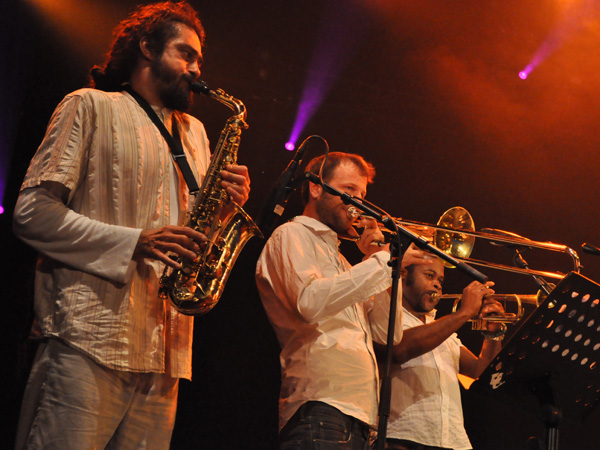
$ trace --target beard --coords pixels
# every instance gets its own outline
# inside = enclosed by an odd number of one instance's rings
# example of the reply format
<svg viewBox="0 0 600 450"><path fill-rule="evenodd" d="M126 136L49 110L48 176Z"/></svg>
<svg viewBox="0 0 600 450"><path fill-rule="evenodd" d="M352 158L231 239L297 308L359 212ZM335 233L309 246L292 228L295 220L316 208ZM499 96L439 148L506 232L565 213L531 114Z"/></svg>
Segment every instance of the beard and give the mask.
<svg viewBox="0 0 600 450"><path fill-rule="evenodd" d="M151 61L150 69L159 82L159 96L164 106L167 108L184 112L187 111L192 102L192 93L190 87L191 80L187 76L178 74L164 64L161 57Z"/></svg>
<svg viewBox="0 0 600 450"><path fill-rule="evenodd" d="M331 201L327 198L316 203L315 208L320 221L329 227L338 234L347 235L349 229L352 225L352 222L348 220L346 214L340 214L337 202ZM325 196L330 196L330 194L325 193ZM335 198L332 195L331 198Z"/></svg>

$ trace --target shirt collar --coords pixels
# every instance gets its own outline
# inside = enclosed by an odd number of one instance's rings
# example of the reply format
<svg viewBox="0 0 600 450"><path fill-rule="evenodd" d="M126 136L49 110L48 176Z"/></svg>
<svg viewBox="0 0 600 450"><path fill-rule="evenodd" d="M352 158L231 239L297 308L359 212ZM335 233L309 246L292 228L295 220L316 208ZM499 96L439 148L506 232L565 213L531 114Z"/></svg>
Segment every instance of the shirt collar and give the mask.
<svg viewBox="0 0 600 450"><path fill-rule="evenodd" d="M336 232L326 225L318 220L304 215L300 215L293 218L293 222L299 223L303 225L312 231L317 235L321 237L332 246L336 247L340 244Z"/></svg>
<svg viewBox="0 0 600 450"><path fill-rule="evenodd" d="M420 320L420 317L425 317L426 321L426 323L429 323L435 319L437 311L438 310L434 309L427 313L421 314L418 316L413 313L404 307L403 306L404 313L408 314L418 320Z"/></svg>
<svg viewBox="0 0 600 450"><path fill-rule="evenodd" d="M161 107L156 105L150 104L152 108L157 114L160 119L164 122L168 121L171 117L174 111L171 109L165 107ZM127 96L129 96L135 103L135 100L132 95L128 92L124 90L123 89L122 93Z"/></svg>

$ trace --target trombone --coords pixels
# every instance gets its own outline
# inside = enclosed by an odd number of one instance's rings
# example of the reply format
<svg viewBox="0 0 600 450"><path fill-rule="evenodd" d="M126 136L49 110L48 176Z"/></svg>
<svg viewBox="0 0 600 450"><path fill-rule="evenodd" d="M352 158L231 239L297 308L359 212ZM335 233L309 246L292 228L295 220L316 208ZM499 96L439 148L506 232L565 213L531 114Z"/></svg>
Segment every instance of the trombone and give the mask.
<svg viewBox="0 0 600 450"><path fill-rule="evenodd" d="M530 269L529 267L517 267L475 259L470 257L476 238L486 239L495 245L507 244L516 248L534 248L563 253L571 257L573 267L572 271L579 273L581 268L580 259L576 252L565 245L531 240L512 233L500 230L487 229L492 232L475 231L474 223L471 214L464 208L459 206L448 209L440 218L436 225L421 222L404 220L397 218L393 219L397 224L412 229L418 234L423 234L423 230L433 230L433 245L458 260L469 264L536 277L558 279L564 278L565 273ZM348 209L348 216L354 218L363 216L358 209L351 206Z"/></svg>
<svg viewBox="0 0 600 450"><path fill-rule="evenodd" d="M393 219L398 225L411 229L417 234L423 235L442 251L465 263L530 276L539 281L544 291L540 290L537 294L531 295L503 294L492 294L484 298L492 298L505 304L515 302L517 309L516 313L507 313L487 316L470 320L473 330L485 330L485 322L495 322L515 324L523 317L523 303L531 304L538 307L549 292L547 287L553 287L546 282L545 277L560 280L566 275L560 272L553 272L531 269L522 258L519 266L511 266L470 258L476 237L486 239L495 245L506 245L512 247L515 251L516 255L520 256L519 248L534 248L563 253L570 256L573 266L572 271L579 273L581 268L580 259L576 252L567 246L550 242L541 242L528 239L512 233L501 230L487 229L492 232L475 231L474 222L469 212L464 207L454 207L449 209L441 216L436 225L421 222ZM364 217L358 209L351 206L347 209L348 218ZM455 312L461 299L461 295L451 294L442 294L438 298L456 298L453 308Z"/></svg>

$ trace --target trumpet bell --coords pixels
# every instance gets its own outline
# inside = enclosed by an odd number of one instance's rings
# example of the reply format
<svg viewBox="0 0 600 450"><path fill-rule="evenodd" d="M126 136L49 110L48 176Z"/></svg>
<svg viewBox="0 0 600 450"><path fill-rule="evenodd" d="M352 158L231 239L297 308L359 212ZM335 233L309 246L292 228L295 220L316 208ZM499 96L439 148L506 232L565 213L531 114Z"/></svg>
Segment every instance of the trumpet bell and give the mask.
<svg viewBox="0 0 600 450"><path fill-rule="evenodd" d="M447 254L460 258L469 258L475 243L475 236L461 233L457 231L464 230L471 232L475 232L475 227L473 219L469 212L464 208L459 206L448 209L440 218L437 223L439 227L450 228L456 231L436 230L434 241L435 246ZM454 266L444 261L444 266L453 268Z"/></svg>
<svg viewBox="0 0 600 450"><path fill-rule="evenodd" d="M493 314L478 318L470 319L473 330L487 330L487 323L494 323L515 324L520 321L524 314L523 304L529 304L537 308L542 302L546 298L546 294L540 290L536 294L532 295L502 294L493 294L483 297L486 299L492 299L501 303L505 311L503 314ZM440 298L456 298L452 309L453 313L457 311L459 304L462 299L461 295L456 296L448 295L449 296L441 295Z"/></svg>

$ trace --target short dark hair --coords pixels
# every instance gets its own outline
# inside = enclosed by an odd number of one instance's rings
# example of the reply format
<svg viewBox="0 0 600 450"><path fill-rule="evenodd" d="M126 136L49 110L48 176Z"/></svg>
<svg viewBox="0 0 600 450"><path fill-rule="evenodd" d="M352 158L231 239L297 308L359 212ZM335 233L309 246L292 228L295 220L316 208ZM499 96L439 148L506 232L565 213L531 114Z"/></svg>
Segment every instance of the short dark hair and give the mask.
<svg viewBox="0 0 600 450"><path fill-rule="evenodd" d="M176 3L168 1L146 5L141 5L117 26L114 31L114 39L103 67L96 66L92 69L90 85L95 88L107 91L119 91L122 84L129 81L141 52L139 44L143 37L147 40L149 48L157 55L161 55L165 48L167 42L179 33L178 24L186 25L196 32L202 45L205 39L205 32L196 11L187 2L183 1Z"/></svg>
<svg viewBox="0 0 600 450"><path fill-rule="evenodd" d="M359 170L361 174L367 178L367 183L372 184L375 176L375 168L371 163L366 161L362 156L356 154L340 152L332 152L328 154L322 169L322 178L324 182L330 181L333 171L343 162L348 162L354 164ZM321 155L311 160L307 166L305 172L310 172L318 175L326 155ZM308 181L302 184L302 200L304 205L308 204L309 194Z"/></svg>

